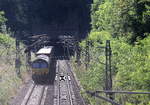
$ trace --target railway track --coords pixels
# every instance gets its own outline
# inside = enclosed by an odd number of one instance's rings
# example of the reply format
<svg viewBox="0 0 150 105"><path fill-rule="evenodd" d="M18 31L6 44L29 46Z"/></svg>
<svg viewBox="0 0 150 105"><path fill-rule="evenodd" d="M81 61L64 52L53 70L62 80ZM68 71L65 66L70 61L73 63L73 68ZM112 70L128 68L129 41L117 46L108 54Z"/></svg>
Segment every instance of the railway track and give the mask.
<svg viewBox="0 0 150 105"><path fill-rule="evenodd" d="M67 60L68 61L65 61L66 66L67 64L67 70L71 78L73 87L73 90L75 94L73 94L77 97L75 97L76 99L76 103L79 103L76 105L86 105L85 101L81 95L80 93L81 89L80 85L75 74L73 73L71 63Z"/></svg>
<svg viewBox="0 0 150 105"><path fill-rule="evenodd" d="M65 66L67 66L63 64L62 65L63 61L58 61L57 64L56 77L55 90L54 94L55 93L54 105L77 105L75 98L75 97L74 93L71 79L70 74L69 76Z"/></svg>
<svg viewBox="0 0 150 105"><path fill-rule="evenodd" d="M23 100L21 105L44 105L46 97L48 86L37 85L33 83L30 87L25 97L24 96L24 100Z"/></svg>
<svg viewBox="0 0 150 105"><path fill-rule="evenodd" d="M81 102L81 97L80 97L76 94L80 94L78 90L77 92L77 87L76 87L74 82L75 82L71 73L70 74L70 69L71 69L68 65L68 61L64 60L59 60L57 61L56 70L56 75L55 80L53 85L37 85L33 83L32 83L21 104L22 105L86 105ZM50 90L51 89L53 90Z"/></svg>

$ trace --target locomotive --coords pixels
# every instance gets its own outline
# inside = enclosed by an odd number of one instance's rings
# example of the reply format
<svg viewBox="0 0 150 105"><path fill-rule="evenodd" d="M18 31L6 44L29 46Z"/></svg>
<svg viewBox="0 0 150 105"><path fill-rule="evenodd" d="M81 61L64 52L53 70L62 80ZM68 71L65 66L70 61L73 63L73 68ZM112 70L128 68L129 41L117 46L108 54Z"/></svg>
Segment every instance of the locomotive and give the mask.
<svg viewBox="0 0 150 105"><path fill-rule="evenodd" d="M50 75L50 69L52 65L53 67L53 62L52 58L54 53L54 47L52 46L46 46L48 47L44 47L39 50L36 54L35 60L33 60L31 65L32 73L32 78L35 83L41 83L39 82L43 83L48 80L48 79Z"/></svg>
<svg viewBox="0 0 150 105"><path fill-rule="evenodd" d="M37 52L34 54L36 55L34 60L33 60L31 64L32 74L32 78L35 83L42 84L50 80L51 81L53 81L55 77L56 73L56 61L59 60L69 60L71 55L72 56L73 56L75 52L74 49L75 48L77 43L74 37L70 36L63 36L59 37L55 40L54 40L52 44L51 40L48 44L53 46L48 46L40 48L38 48L44 45L42 42L44 42L45 40L46 39L41 40L41 44L42 43L41 46L39 45L35 45L35 48L40 50L36 50L33 52Z"/></svg>

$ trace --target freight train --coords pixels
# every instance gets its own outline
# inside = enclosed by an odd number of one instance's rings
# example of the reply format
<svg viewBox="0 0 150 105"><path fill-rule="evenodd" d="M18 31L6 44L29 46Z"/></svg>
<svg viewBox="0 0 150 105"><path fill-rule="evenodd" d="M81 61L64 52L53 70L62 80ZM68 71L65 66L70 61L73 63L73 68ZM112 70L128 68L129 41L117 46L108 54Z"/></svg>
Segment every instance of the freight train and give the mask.
<svg viewBox="0 0 150 105"><path fill-rule="evenodd" d="M32 72L32 78L35 83L43 83L47 81L48 81L48 80L50 76L50 70L53 65L53 61L54 62L52 59L54 58L52 58L54 54L54 47L52 46L46 46L48 47L44 47L39 50L36 54L35 58L32 62L31 66Z"/></svg>

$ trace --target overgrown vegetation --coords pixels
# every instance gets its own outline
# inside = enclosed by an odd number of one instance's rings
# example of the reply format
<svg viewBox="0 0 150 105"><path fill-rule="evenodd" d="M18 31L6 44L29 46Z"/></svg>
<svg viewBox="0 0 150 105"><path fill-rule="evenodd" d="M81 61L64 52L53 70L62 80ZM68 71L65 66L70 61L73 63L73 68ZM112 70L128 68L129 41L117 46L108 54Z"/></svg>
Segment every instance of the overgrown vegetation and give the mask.
<svg viewBox="0 0 150 105"><path fill-rule="evenodd" d="M6 20L3 15L5 14L2 12L0 12L0 28L1 26L0 31L0 105L8 105L10 100L16 95L17 91L17 90L20 86L22 83L23 82L21 78L18 78L17 74L16 76L15 65L15 53L16 55L15 51L16 53L15 46L15 39L14 39L9 36L11 34L6 30L5 25ZM22 65L21 71L22 69L22 74L24 70L25 73L23 66ZM24 61L24 56L21 56L22 61ZM23 64L25 63L23 62L22 62Z"/></svg>
<svg viewBox="0 0 150 105"><path fill-rule="evenodd" d="M91 43L90 48L90 59L89 68L86 70L84 65L85 61L85 52L86 44L84 40L81 44L82 54L81 59L82 63L81 67L76 67L76 72L80 81L83 86L85 90L103 90L105 86L104 81L104 75L105 65L101 64L105 62L105 54L103 49L97 47L101 46L105 46L105 40L111 40L112 54L112 59L113 81L113 90L141 91L150 91L150 69L149 71L150 65L150 32L149 28L150 22L149 23L150 14L149 9L150 5L150 1L148 0L103 0L101 1L95 0L92 9L92 30L89 34L89 37L85 40L90 40ZM115 98L118 102L124 105L150 105L150 95L116 95ZM93 105L108 105L108 103L90 97L85 94L85 96L89 102Z"/></svg>

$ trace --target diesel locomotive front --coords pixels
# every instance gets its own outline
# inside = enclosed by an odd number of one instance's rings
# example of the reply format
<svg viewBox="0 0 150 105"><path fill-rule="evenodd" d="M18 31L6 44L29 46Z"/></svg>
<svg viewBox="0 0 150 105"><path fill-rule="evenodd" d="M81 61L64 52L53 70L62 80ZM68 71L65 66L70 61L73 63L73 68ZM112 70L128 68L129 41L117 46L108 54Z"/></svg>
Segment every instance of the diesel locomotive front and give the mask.
<svg viewBox="0 0 150 105"><path fill-rule="evenodd" d="M45 82L49 77L50 71L50 69L52 65L53 60L52 59L54 53L54 49L53 46L46 46L48 47L44 47L39 50L36 54L36 56L35 60L33 60L31 65L32 71L32 78L35 83Z"/></svg>

